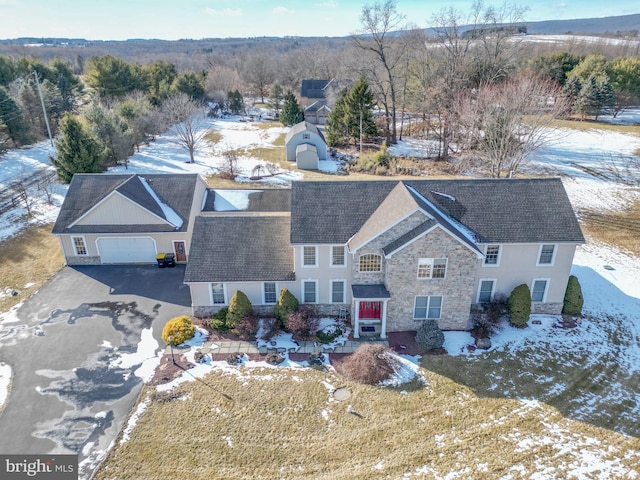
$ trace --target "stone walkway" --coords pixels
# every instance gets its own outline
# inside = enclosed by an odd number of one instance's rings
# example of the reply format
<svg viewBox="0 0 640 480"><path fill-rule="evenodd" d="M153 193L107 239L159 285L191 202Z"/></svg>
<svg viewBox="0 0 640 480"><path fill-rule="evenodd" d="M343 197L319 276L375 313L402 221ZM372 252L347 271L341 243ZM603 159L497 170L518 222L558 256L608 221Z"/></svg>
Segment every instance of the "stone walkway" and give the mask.
<svg viewBox="0 0 640 480"><path fill-rule="evenodd" d="M345 345L327 348L318 342L310 341L305 341L299 342L299 348L291 348L287 349L282 347L264 347L258 348L254 342L236 340L210 341L205 342L200 349L203 354L210 353L227 354L236 353L259 354L266 354L270 352L307 353L313 353L319 351L326 353L352 353L364 343L373 344L380 344L388 348L389 344L387 340L366 340L362 339L346 341ZM183 353L189 351L189 348L184 348L174 347L175 353ZM170 354L170 348L168 345L165 350L165 354Z"/></svg>

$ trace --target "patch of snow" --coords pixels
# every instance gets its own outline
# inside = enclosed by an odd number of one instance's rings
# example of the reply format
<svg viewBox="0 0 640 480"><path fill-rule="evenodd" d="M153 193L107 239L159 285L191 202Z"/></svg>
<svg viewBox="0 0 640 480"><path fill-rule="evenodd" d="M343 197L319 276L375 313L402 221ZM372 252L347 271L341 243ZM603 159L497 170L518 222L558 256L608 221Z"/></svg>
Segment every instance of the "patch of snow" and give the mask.
<svg viewBox="0 0 640 480"><path fill-rule="evenodd" d="M214 208L215 211L239 211L246 210L249 206L249 195L258 191L256 190L222 190L216 189L215 191Z"/></svg>
<svg viewBox="0 0 640 480"><path fill-rule="evenodd" d="M18 311L22 306L24 302L20 302L12 307L6 312L0 314L0 323L15 323L20 321L17 314Z"/></svg>
<svg viewBox="0 0 640 480"><path fill-rule="evenodd" d="M29 282L25 284L23 288L27 289L35 285L35 283L33 282Z"/></svg>
<svg viewBox="0 0 640 480"><path fill-rule="evenodd" d="M144 177L138 177L149 194L150 194L161 209L164 215L166 220L178 229L182 226L183 222L182 218L168 205L160 200L157 194L152 188Z"/></svg>
<svg viewBox="0 0 640 480"><path fill-rule="evenodd" d="M113 349L113 346L109 341L105 340L103 340L103 341L99 346L103 348Z"/></svg>
<svg viewBox="0 0 640 480"><path fill-rule="evenodd" d="M265 330L263 326L263 322L261 320L259 329L256 335L257 340L256 341L257 348L282 349L286 352L292 351L295 352L301 347L293 339L293 335L286 332L281 332L274 336L269 340L265 340L262 338L265 334Z"/></svg>
<svg viewBox="0 0 640 480"><path fill-rule="evenodd" d="M137 423L139 419L146 410L151 402L151 398L146 398L145 400L139 403L135 411L130 416L124 429L123 428L122 436L120 442L120 446L130 440L130 435Z"/></svg>
<svg viewBox="0 0 640 480"><path fill-rule="evenodd" d="M335 173L337 172L339 168L339 163L332 159L328 159L326 160L319 160L319 163L318 170L324 172L331 173Z"/></svg>
<svg viewBox="0 0 640 480"><path fill-rule="evenodd" d="M384 460L382 460L378 462L373 468L377 470L382 470L384 467Z"/></svg>
<svg viewBox="0 0 640 480"><path fill-rule="evenodd" d="M231 447L233 446L232 438L229 436L222 436L222 439L226 441L228 446Z"/></svg>
<svg viewBox="0 0 640 480"><path fill-rule="evenodd" d="M418 375L424 383L426 381L420 373L420 368L416 361L416 357L410 357L393 353L389 353L390 358L391 357L395 367L393 375L388 379L380 382L380 386L391 386L396 387L413 380Z"/></svg>
<svg viewBox="0 0 640 480"><path fill-rule="evenodd" d="M8 364L0 363L0 407L2 407L6 401L8 397L9 391L9 387L11 383L12 371L11 367Z"/></svg>
<svg viewBox="0 0 640 480"><path fill-rule="evenodd" d="M147 328L142 330L141 335L141 339L138 344L136 352L130 353L120 354L111 364L115 367L126 369L130 369L135 366L140 365L140 367L134 371L134 375L140 378L145 382L149 382L153 377L155 370L159 364L161 359L161 352L158 351L159 345L153 336L152 328Z"/></svg>

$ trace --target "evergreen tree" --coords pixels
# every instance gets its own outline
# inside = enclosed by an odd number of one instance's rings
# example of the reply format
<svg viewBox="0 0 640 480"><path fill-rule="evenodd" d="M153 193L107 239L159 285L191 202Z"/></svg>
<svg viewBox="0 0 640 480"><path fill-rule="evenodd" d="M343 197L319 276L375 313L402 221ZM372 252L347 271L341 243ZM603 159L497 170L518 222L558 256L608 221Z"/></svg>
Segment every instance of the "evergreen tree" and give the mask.
<svg viewBox="0 0 640 480"><path fill-rule="evenodd" d="M231 328L235 328L241 320L252 312L252 306L250 301L244 292L237 290L230 300L226 320L227 327Z"/></svg>
<svg viewBox="0 0 640 480"><path fill-rule="evenodd" d="M94 90L100 97L113 97L122 96L137 89L144 89L144 85L143 81L144 77L142 70L134 68L128 63L118 58L108 55L103 56L94 56L89 59L86 66L85 80L88 86Z"/></svg>
<svg viewBox="0 0 640 480"><path fill-rule="evenodd" d="M278 82L274 82L271 87L268 102L268 106L274 111L276 116L278 116L280 112L281 107L283 98L283 91L282 87Z"/></svg>
<svg viewBox="0 0 640 480"><path fill-rule="evenodd" d="M326 140L328 145L333 147L348 144L349 140L349 131L347 121L348 109L347 100L348 92L346 88L341 90L332 110L327 119L325 124Z"/></svg>
<svg viewBox="0 0 640 480"><path fill-rule="evenodd" d="M583 85L578 95L574 104L574 110L584 118L586 116L595 116L596 118L602 106L602 98L597 79L595 75L591 75Z"/></svg>
<svg viewBox="0 0 640 480"><path fill-rule="evenodd" d="M360 78L352 88L346 100L347 111L345 112L347 116L346 121L350 137L356 141L360 139L361 132L364 139L377 134L377 129L373 120L372 111L374 103L374 97L364 76ZM362 125L362 132L360 129Z"/></svg>
<svg viewBox="0 0 640 480"><path fill-rule="evenodd" d="M582 83L577 75L572 75L567 81L564 86L563 90L569 99L572 106L574 105L576 100L579 95L582 88Z"/></svg>
<svg viewBox="0 0 640 480"><path fill-rule="evenodd" d="M303 121L304 119L303 113L294 94L289 89L285 94L283 103L282 112L280 116L280 120L282 124L286 126L290 126L294 125Z"/></svg>
<svg viewBox="0 0 640 480"><path fill-rule="evenodd" d="M187 72L175 79L173 86L173 90L176 92L181 92L187 94L192 100L202 100L204 96L204 75L199 75L193 72Z"/></svg>
<svg viewBox="0 0 640 480"><path fill-rule="evenodd" d="M122 163L127 164L128 157L134 153L134 142L132 134L129 130L127 124L115 111L100 103L93 102L84 110L83 114L84 118L89 125L91 131L95 136L103 145L106 151L106 165L116 165Z"/></svg>
<svg viewBox="0 0 640 480"><path fill-rule="evenodd" d="M63 183L69 183L75 173L99 173L103 171L103 163L106 156L106 151L94 137L87 131L83 127L79 121L69 113L66 113L60 124L60 134L56 141L57 156L49 158L56 169L58 176Z"/></svg>
<svg viewBox="0 0 640 480"><path fill-rule="evenodd" d="M0 132L4 133L11 141L14 146L20 146L29 142L29 127L25 121L23 113L17 104L4 87L0 86Z"/></svg>
<svg viewBox="0 0 640 480"><path fill-rule="evenodd" d="M228 106L230 111L234 114L242 114L245 110L244 102L242 94L236 89L234 92L229 91L227 95L228 99Z"/></svg>
<svg viewBox="0 0 640 480"><path fill-rule="evenodd" d="M606 112L612 112L614 108L616 101L613 87L608 78L605 76L598 81L598 90L600 103L600 107L599 111L603 110ZM598 117L598 113L596 113L596 121Z"/></svg>

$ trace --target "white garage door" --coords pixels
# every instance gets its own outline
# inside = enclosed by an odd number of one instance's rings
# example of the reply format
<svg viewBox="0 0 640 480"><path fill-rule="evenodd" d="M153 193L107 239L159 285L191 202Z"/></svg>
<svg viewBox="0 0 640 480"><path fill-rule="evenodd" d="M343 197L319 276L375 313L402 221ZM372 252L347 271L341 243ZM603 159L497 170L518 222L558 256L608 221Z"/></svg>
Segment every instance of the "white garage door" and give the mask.
<svg viewBox="0 0 640 480"><path fill-rule="evenodd" d="M101 238L97 240L97 245L101 259L101 263L105 264L114 263L118 264L125 263L156 263L156 249L154 240L150 237L132 237L128 238Z"/></svg>

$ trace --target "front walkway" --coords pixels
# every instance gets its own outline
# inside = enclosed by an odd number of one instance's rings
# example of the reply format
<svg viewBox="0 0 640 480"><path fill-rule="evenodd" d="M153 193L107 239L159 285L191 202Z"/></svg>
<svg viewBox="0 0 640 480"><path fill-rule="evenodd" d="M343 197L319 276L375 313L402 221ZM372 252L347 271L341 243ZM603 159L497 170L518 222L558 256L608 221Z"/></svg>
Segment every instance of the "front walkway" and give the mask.
<svg viewBox="0 0 640 480"><path fill-rule="evenodd" d="M386 340L374 339L369 340L365 339L358 340L350 340L341 346L329 347L313 341L305 341L299 342L299 348L290 348L276 347L270 348L264 347L258 348L254 341L229 340L209 341L205 342L200 349L201 353L224 354L238 353L257 354L266 354L272 352L305 353L307 354L322 351L326 353L338 353L349 354L355 352L363 343L374 344L378 344L388 347L390 343ZM183 353L189 351L189 348L184 348L174 347L176 353ZM170 354L170 348L168 345L165 350L165 354Z"/></svg>

